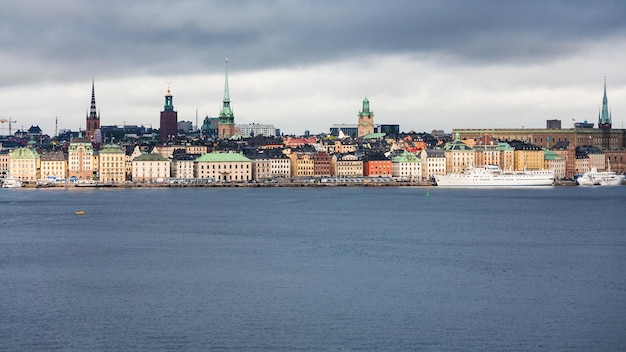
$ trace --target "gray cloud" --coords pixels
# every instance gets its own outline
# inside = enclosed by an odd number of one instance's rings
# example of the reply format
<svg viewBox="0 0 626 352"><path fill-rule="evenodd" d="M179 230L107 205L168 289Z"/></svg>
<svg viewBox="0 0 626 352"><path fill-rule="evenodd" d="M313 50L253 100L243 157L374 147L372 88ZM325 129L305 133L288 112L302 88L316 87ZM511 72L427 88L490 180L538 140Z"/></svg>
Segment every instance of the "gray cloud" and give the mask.
<svg viewBox="0 0 626 352"><path fill-rule="evenodd" d="M440 57L447 60L477 64L498 62L511 63L550 60L584 50L588 42L600 41L626 32L626 3L619 1L430 1L379 1L156 1L23 1L4 4L0 20L0 44L3 62L10 63L15 69L0 73L0 84L7 85L39 80L82 79L89 75L123 76L140 73L149 74L209 72L220 69L223 57L228 56L234 59L242 70L309 65L367 55L399 54Z"/></svg>

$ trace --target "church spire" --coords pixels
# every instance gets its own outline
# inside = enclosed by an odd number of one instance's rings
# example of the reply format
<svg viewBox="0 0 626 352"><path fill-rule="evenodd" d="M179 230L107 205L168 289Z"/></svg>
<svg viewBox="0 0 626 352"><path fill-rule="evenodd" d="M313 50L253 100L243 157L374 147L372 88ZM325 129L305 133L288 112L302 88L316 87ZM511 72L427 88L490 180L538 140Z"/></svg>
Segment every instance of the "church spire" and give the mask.
<svg viewBox="0 0 626 352"><path fill-rule="evenodd" d="M228 58L226 58L225 63L225 80L224 89L223 106L220 112L220 121L228 123L234 123L234 115L231 108L230 103L229 89L228 80Z"/></svg>
<svg viewBox="0 0 626 352"><path fill-rule="evenodd" d="M604 83L604 89L601 109L599 114L598 125L599 128L605 128L611 129L612 123L612 118L608 106L608 102L606 90L606 76L605 74Z"/></svg>
<svg viewBox="0 0 626 352"><path fill-rule="evenodd" d="M89 118L93 119L97 119L98 117L96 109L95 93L95 89L94 78L92 75L92 85L91 102L89 116Z"/></svg>

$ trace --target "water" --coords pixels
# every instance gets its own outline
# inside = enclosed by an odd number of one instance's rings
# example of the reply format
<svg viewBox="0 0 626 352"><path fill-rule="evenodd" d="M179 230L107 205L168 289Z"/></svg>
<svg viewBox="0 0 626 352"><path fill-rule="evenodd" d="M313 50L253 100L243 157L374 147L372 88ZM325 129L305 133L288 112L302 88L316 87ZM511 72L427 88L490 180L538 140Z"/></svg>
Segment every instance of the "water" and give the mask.
<svg viewBox="0 0 626 352"><path fill-rule="evenodd" d="M78 189L0 190L0 351L302 351L393 351L409 350L488 351L614 351L626 349L626 229L623 217L626 210L626 187L604 188L560 187L548 189L502 189L464 190L429 188L312 188ZM88 213L82 217L72 213L82 208Z"/></svg>

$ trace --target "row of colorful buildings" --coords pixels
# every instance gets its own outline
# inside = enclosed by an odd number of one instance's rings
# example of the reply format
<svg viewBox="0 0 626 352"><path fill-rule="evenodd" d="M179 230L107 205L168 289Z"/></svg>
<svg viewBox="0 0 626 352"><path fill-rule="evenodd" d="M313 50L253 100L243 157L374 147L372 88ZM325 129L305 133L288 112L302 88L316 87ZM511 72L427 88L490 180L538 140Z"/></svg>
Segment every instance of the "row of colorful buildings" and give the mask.
<svg viewBox="0 0 626 352"><path fill-rule="evenodd" d="M262 147L237 151L220 150L203 145L168 145L149 147L132 146L124 147L109 143L96 150L87 138L77 138L70 143L66 151L37 151L34 144L7 152L0 152L0 169L25 182L64 180L110 183L135 182L191 182L195 180L231 182L265 181L280 178L349 177L394 177L414 181L431 180L434 176L452 173L461 173L471 166L496 165L505 170L542 169L552 169L558 179L570 178L575 174L583 173L594 167L601 171L608 167L604 151L593 147L556 147L548 149L523 141L502 142L492 140L484 144L473 139L462 140L457 132L455 138L439 148L433 148L418 140L412 140L409 136L402 139L386 139L382 136L372 141L297 139L287 139L282 143L266 144Z"/></svg>

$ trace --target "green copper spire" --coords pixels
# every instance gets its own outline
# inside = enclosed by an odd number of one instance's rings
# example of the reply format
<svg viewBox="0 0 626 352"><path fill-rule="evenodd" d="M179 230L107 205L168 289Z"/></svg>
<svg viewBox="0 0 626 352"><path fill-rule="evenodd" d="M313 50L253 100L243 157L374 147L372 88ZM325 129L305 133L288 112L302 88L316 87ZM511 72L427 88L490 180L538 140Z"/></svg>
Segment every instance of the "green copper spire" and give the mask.
<svg viewBox="0 0 626 352"><path fill-rule="evenodd" d="M606 91L606 77L605 75L604 84L604 90L601 110L599 114L599 118L598 123L599 127L602 126L606 126L610 127L612 123L612 119L608 106L608 101Z"/></svg>
<svg viewBox="0 0 626 352"><path fill-rule="evenodd" d="M225 78L224 91L223 106L220 112L219 118L221 123L234 123L234 115L230 106L229 88L228 81L228 60L226 57L225 72Z"/></svg>
<svg viewBox="0 0 626 352"><path fill-rule="evenodd" d="M365 97L363 101L362 110L359 114L364 116L367 115L373 115L373 113L370 109L369 105L369 101L367 97Z"/></svg>

